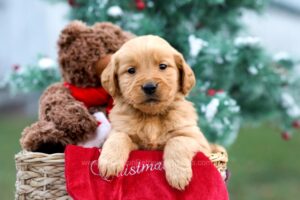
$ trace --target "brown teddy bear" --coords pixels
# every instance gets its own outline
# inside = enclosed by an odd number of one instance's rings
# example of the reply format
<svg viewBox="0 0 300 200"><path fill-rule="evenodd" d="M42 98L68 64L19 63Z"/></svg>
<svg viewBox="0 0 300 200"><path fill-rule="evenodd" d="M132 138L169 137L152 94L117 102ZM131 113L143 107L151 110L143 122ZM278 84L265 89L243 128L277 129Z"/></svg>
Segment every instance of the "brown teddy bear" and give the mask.
<svg viewBox="0 0 300 200"><path fill-rule="evenodd" d="M33 151L49 153L62 152L67 144L78 144L86 142L95 136L99 123L93 114L95 113L99 115L99 111L104 111L106 107L113 103L110 97L101 86L100 76L110 59L110 55L117 51L123 43L130 39L133 35L110 23L97 23L90 27L79 21L74 21L65 27L61 33L58 41L60 70L61 70L63 82L53 84L46 89L40 98L39 109L39 120L30 126L24 129L20 141L22 148L29 151Z"/></svg>

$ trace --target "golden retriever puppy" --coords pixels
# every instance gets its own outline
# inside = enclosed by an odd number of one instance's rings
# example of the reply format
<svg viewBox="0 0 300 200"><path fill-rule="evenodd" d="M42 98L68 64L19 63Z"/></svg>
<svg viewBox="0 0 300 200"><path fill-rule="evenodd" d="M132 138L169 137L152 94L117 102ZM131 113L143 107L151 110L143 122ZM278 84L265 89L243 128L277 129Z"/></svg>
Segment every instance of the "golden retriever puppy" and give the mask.
<svg viewBox="0 0 300 200"><path fill-rule="evenodd" d="M186 100L185 97L195 84L195 78L192 70L187 64L182 55L176 50L165 40L157 36L148 35L134 38L125 43L112 57L110 62L103 72L101 78L103 87L113 96L115 104L109 116L111 121L112 129L107 140L104 144L101 155L99 158L99 170L104 177L114 176L122 171L128 158L130 151L137 149L158 150L163 150L164 166L166 173L166 177L169 184L175 188L182 190L189 184L192 176L192 171L191 164L195 153L200 151L206 154L210 154L210 145L200 130L197 125L197 115L192 103Z"/></svg>

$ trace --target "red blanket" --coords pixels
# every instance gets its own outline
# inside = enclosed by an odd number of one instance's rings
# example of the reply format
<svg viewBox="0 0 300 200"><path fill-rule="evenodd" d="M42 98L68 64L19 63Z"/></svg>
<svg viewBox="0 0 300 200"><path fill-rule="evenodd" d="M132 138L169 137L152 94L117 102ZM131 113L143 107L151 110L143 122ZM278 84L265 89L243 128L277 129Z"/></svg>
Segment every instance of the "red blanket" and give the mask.
<svg viewBox="0 0 300 200"><path fill-rule="evenodd" d="M184 191L179 191L169 186L166 180L162 165L162 152L158 151L136 151L132 152L124 170L119 176L105 181L99 174L97 164L97 160L101 151L96 148L86 148L70 145L66 147L65 156L65 171L67 190L70 196L76 200L157 200L155 199L164 200L228 200L228 195L226 186L219 173L207 157L200 153L196 155L193 161L193 177L189 185Z"/></svg>

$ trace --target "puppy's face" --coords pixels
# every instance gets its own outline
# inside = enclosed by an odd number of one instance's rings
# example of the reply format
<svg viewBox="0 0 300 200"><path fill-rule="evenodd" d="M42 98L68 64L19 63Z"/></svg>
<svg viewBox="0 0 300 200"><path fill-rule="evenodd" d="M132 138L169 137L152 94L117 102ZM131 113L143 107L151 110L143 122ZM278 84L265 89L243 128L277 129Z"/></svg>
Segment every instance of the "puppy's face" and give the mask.
<svg viewBox="0 0 300 200"><path fill-rule="evenodd" d="M152 114L157 114L165 111L174 100L176 94L180 93L186 95L194 85L195 81L194 74L183 58L181 54L172 47L163 39L156 36L142 36L133 39L124 44L112 57L111 62L102 74L102 85L115 99L122 98L124 102L145 113Z"/></svg>

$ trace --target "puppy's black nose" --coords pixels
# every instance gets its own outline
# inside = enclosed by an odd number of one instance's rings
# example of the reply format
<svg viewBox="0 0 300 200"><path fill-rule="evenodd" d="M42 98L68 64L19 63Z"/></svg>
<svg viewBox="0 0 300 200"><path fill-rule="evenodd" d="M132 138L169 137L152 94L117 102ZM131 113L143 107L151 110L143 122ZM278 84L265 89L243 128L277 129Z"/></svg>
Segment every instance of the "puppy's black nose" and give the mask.
<svg viewBox="0 0 300 200"><path fill-rule="evenodd" d="M157 86L157 84L150 82L151 83L147 83L142 86L142 88L145 94L150 95L154 94L156 90Z"/></svg>

